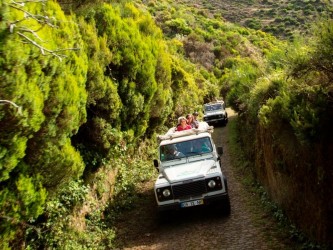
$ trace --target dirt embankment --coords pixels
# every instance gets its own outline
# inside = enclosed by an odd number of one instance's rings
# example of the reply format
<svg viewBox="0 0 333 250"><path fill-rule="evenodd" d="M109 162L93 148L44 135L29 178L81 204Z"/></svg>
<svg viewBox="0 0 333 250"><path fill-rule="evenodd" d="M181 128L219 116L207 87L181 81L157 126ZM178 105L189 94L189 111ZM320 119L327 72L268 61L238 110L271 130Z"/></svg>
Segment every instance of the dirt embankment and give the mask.
<svg viewBox="0 0 333 250"><path fill-rule="evenodd" d="M210 208L201 207L194 209L181 211L168 214L168 218L162 221L158 217L153 192L153 181L146 183L142 189L140 194L142 198L141 202L136 205L134 209L123 214L117 223L118 249L229 249L235 250L240 249L288 249L287 244L280 239L277 238L272 226L272 221L259 205L251 202L255 195L246 190L240 180L241 176L233 168L228 147L229 143L228 138L228 133L229 125L225 127L219 127L215 128L213 135L216 145L223 145L224 153L222 159L223 169L228 179L228 183L231 205L231 213L229 216L223 215L222 211ZM235 115L230 109L229 116L230 120L234 119Z"/></svg>

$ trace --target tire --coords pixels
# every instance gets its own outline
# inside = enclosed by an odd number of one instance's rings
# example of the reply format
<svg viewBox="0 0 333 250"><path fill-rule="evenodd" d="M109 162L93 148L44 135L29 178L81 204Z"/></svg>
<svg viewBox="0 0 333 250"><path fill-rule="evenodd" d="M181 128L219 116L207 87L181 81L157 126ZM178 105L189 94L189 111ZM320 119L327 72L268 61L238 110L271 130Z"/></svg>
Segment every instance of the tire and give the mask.
<svg viewBox="0 0 333 250"><path fill-rule="evenodd" d="M229 196L227 194L227 197L223 200L221 200L213 204L212 203L212 208L215 214L217 214L219 216L229 216L231 212L231 208Z"/></svg>
<svg viewBox="0 0 333 250"><path fill-rule="evenodd" d="M230 202L229 195L228 195L226 200L224 201L223 206L223 213L227 216L229 216L231 212L231 206Z"/></svg>
<svg viewBox="0 0 333 250"><path fill-rule="evenodd" d="M223 210L225 214L226 215L228 215L226 216L230 215L231 211L231 208L229 195L227 195L227 197L225 201L223 203ZM225 176L223 176L223 179L226 190L227 193L228 191L228 187L227 180Z"/></svg>
<svg viewBox="0 0 333 250"><path fill-rule="evenodd" d="M227 120L225 119L221 120L217 123L221 126L224 127L227 125Z"/></svg>
<svg viewBox="0 0 333 250"><path fill-rule="evenodd" d="M223 180L226 191L227 193L228 191L228 186L226 177L223 175Z"/></svg>

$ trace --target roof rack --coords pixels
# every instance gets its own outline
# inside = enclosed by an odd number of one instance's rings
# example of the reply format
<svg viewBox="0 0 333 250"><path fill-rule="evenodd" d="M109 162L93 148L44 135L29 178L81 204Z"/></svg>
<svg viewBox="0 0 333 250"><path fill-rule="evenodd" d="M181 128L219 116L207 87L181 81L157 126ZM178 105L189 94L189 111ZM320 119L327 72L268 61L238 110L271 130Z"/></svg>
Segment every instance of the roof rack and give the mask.
<svg viewBox="0 0 333 250"><path fill-rule="evenodd" d="M182 137L196 134L208 132L209 133L213 133L214 128L213 126L209 126L206 122L200 122L199 124L199 128L194 128L186 130L180 131L176 131L176 127L171 128L165 135L158 135L157 138L160 141L158 142L165 140L170 140L174 138Z"/></svg>
<svg viewBox="0 0 333 250"><path fill-rule="evenodd" d="M224 104L224 100L220 99L219 99L212 101L208 103L203 104L205 105L210 105L220 103Z"/></svg>

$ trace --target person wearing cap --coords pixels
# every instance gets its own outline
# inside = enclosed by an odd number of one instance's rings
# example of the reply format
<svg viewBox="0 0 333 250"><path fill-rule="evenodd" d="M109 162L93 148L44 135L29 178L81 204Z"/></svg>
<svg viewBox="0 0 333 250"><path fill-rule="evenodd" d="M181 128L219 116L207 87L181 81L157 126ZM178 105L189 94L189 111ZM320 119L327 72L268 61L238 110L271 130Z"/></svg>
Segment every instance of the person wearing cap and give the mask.
<svg viewBox="0 0 333 250"><path fill-rule="evenodd" d="M187 122L186 118L182 116L183 117L179 117L178 120L178 124L177 126L176 131L180 131L187 130L192 128L191 125L188 125Z"/></svg>
<svg viewBox="0 0 333 250"><path fill-rule="evenodd" d="M199 126L199 121L197 120L198 114L198 113L196 110L193 114L193 118L192 123L193 123L195 128L198 128Z"/></svg>

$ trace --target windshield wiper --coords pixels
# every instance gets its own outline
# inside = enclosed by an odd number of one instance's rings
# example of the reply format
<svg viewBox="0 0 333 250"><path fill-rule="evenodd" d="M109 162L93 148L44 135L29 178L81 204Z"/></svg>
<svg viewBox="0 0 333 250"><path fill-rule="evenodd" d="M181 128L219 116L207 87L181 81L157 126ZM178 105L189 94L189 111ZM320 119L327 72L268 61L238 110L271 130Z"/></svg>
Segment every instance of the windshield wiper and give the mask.
<svg viewBox="0 0 333 250"><path fill-rule="evenodd" d="M189 156L201 155L200 156L205 152L196 151L192 151L191 152L187 152L184 154L188 157Z"/></svg>

